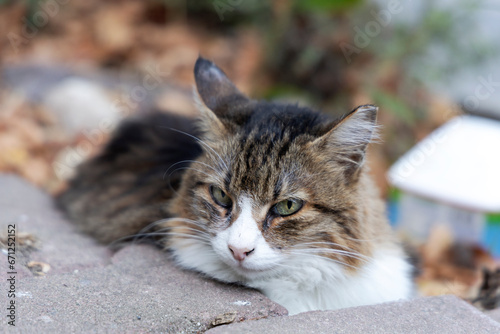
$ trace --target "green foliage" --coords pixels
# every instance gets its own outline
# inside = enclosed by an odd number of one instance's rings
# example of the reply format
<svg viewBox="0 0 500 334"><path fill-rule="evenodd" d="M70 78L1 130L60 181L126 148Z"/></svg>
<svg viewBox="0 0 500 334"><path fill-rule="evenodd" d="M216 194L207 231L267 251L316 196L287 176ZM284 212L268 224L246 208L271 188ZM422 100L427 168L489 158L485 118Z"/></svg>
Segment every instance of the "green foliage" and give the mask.
<svg viewBox="0 0 500 334"><path fill-rule="evenodd" d="M487 215L487 222L490 224L500 225L500 213L492 213Z"/></svg>
<svg viewBox="0 0 500 334"><path fill-rule="evenodd" d="M271 15L272 11L271 9L272 3L265 1L229 0L213 0L209 1L189 0L180 0L189 16L194 17L198 20L208 22L212 25L221 28L228 28L244 24L251 24L257 26L262 26L269 27L272 23ZM169 1L164 0L167 7L170 6Z"/></svg>
<svg viewBox="0 0 500 334"><path fill-rule="evenodd" d="M394 187L390 187L389 190L388 196L390 200L390 201L397 202L400 200L402 193L403 192L399 189Z"/></svg>
<svg viewBox="0 0 500 334"><path fill-rule="evenodd" d="M393 114L407 125L413 126L416 122L416 119L414 111L408 107L407 103L402 99L393 94L377 89L373 89L372 94L372 98L377 105L382 106L386 110Z"/></svg>
<svg viewBox="0 0 500 334"><path fill-rule="evenodd" d="M379 38L376 43L371 43L370 49L378 59L397 62L408 69L407 75L422 81L432 80L442 82L450 80L455 72L465 67L471 69L493 57L499 50L498 46L488 45L481 37L474 14L481 1L465 0L459 0L448 5L439 4L430 0L422 0L424 10L418 21L410 24L403 22L395 25L387 38Z"/></svg>
<svg viewBox="0 0 500 334"><path fill-rule="evenodd" d="M306 93L293 85L279 84L279 83L274 85L268 90L267 90L266 94L264 97L267 99L274 99L279 97L294 96L301 96L305 94Z"/></svg>
<svg viewBox="0 0 500 334"><path fill-rule="evenodd" d="M312 12L331 11L335 12L336 11L340 11L347 10L359 5L364 0L295 0L295 6L298 11Z"/></svg>

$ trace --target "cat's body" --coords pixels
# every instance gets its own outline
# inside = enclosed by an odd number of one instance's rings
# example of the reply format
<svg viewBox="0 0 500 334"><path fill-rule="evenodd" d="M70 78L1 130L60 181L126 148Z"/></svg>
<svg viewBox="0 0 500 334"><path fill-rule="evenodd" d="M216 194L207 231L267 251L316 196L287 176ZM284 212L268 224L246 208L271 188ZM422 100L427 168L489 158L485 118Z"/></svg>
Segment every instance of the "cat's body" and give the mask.
<svg viewBox="0 0 500 334"><path fill-rule="evenodd" d="M138 233L140 229L159 219L168 218L157 225L156 233L165 235L165 243L181 266L199 271L219 280L239 283L259 289L272 299L285 306L291 314L309 310L330 309L369 304L410 297L412 293L411 269L384 216L384 206L364 166L365 150L375 131L376 107L363 105L339 121L305 108L250 100L238 91L221 70L210 62L201 58L196 63L195 72L201 116L197 128L193 128L190 121L174 116L156 115L122 126L102 155L84 164L59 201L71 218L100 240L106 242ZM171 175L180 166L184 173Z"/></svg>

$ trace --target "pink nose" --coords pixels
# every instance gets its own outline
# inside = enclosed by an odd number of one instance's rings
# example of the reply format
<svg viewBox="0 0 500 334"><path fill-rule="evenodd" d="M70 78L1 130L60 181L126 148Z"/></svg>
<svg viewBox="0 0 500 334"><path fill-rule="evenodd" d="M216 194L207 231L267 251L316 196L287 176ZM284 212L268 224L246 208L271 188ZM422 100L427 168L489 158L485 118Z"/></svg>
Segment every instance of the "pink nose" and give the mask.
<svg viewBox="0 0 500 334"><path fill-rule="evenodd" d="M244 248L238 248L230 245L228 246L234 258L238 261L242 261L254 251L256 249Z"/></svg>

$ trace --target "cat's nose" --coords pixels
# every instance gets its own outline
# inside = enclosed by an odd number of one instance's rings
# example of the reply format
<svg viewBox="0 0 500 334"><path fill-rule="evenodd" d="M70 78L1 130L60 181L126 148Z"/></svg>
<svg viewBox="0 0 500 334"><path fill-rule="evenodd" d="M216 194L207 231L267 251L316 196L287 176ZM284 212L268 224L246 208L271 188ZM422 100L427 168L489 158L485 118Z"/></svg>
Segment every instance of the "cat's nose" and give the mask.
<svg viewBox="0 0 500 334"><path fill-rule="evenodd" d="M254 249L247 248L249 247L241 248L235 247L231 245L228 245L229 249L233 256L237 261L242 261L248 256L256 249L252 248Z"/></svg>

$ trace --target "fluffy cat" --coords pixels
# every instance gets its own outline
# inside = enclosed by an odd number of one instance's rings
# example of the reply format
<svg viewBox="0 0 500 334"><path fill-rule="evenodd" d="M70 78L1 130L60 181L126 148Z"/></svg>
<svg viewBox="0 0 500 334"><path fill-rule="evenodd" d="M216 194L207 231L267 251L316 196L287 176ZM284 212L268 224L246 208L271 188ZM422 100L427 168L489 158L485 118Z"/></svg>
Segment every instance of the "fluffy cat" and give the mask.
<svg viewBox="0 0 500 334"><path fill-rule="evenodd" d="M124 123L99 156L83 164L65 192L57 199L60 205L81 228L104 243L139 233L145 226L156 230L150 234L159 236L180 266L198 271L218 280L239 283L258 289L294 314L305 311L333 309L377 303L411 297L413 292L412 269L385 219L384 206L368 174L364 161L366 149L375 132L377 107L362 105L338 121L304 107L252 100L243 95L216 65L200 56L194 69L200 117L196 122L182 117L158 113Z"/></svg>

